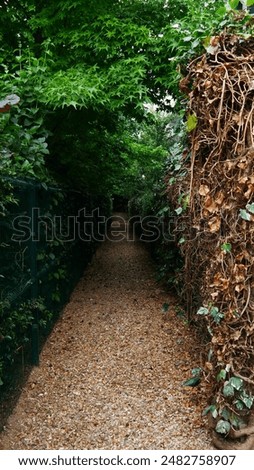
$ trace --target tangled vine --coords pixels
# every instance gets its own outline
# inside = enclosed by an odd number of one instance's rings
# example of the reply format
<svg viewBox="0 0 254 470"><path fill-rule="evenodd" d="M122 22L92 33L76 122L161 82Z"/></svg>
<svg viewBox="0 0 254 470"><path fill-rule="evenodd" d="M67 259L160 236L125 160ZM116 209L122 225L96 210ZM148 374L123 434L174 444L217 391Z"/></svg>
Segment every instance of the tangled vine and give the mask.
<svg viewBox="0 0 254 470"><path fill-rule="evenodd" d="M187 126L190 132L190 152L183 153L181 173L184 167L187 172L174 185L168 183L168 196L175 208L185 199L185 206L179 211L175 229L185 261L185 267L181 274L184 287L184 295L190 316L203 320L208 340L208 357L203 369L206 377L212 384L214 400L207 410L212 416L214 432L214 444L220 448L254 448L253 404L254 382L254 157L254 38L241 38L233 34L224 33L211 38L209 52L197 58L189 64L186 75L180 83L180 89L188 95Z"/></svg>

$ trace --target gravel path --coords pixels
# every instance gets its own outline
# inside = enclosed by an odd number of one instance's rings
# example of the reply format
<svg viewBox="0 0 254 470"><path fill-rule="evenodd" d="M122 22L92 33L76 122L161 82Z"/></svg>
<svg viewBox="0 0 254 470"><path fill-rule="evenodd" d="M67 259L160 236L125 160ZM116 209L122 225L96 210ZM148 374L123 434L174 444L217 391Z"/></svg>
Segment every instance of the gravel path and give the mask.
<svg viewBox="0 0 254 470"><path fill-rule="evenodd" d="M156 284L153 267L148 252L141 243L125 241L115 243L106 241L98 250L84 276L73 293L70 303L65 308L47 341L41 354L39 367L33 369L14 411L2 436L2 446L6 449L202 449L213 449L201 412L207 404L203 385L193 388L182 387L182 381L189 377L192 368L199 365L200 355L193 333L180 317L176 316L175 301ZM166 302L171 305L166 319L162 311L162 305Z"/></svg>

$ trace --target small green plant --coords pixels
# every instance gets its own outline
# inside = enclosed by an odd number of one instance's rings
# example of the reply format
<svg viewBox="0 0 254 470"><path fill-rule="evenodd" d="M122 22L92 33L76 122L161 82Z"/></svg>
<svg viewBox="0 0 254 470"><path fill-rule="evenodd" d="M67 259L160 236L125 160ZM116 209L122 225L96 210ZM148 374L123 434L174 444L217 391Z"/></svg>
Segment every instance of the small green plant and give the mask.
<svg viewBox="0 0 254 470"><path fill-rule="evenodd" d="M168 312L170 305L168 303L164 303L162 307L162 309L163 313L164 313Z"/></svg>
<svg viewBox="0 0 254 470"><path fill-rule="evenodd" d="M202 372L202 368L198 367L196 367L192 369L191 372L192 377L184 381L182 385L184 386L195 387L199 385L201 381Z"/></svg>
<svg viewBox="0 0 254 470"><path fill-rule="evenodd" d="M230 253L232 250L232 245L230 243L226 243L226 242L221 245L221 249L226 255L226 253Z"/></svg>
<svg viewBox="0 0 254 470"><path fill-rule="evenodd" d="M213 322L218 325L224 317L224 314L220 312L218 308L212 305L208 307L200 307L198 311L197 310L197 315L206 316L210 316Z"/></svg>

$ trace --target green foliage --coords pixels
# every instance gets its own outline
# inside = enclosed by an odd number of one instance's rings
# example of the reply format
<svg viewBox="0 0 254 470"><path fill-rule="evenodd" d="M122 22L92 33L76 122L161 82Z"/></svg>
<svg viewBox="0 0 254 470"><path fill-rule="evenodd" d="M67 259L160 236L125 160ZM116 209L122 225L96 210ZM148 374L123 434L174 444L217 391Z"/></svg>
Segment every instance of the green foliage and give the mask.
<svg viewBox="0 0 254 470"><path fill-rule="evenodd" d="M246 412L246 410L250 410L253 406L254 398L251 393L246 390L246 386L243 380L237 376L232 376L227 379L230 369L229 364L225 369L221 369L217 376L217 381L221 382L222 392L229 403L229 407L219 407L214 404L210 405L205 409L203 414L205 415L210 412L214 419L220 418L217 422L216 431L221 434L228 434L232 426L236 429L240 427L243 423L240 412ZM237 412L232 412L232 404L236 407Z"/></svg>
<svg viewBox="0 0 254 470"><path fill-rule="evenodd" d="M224 317L224 314L220 312L218 308L213 306L208 306L210 307L200 307L197 312L197 315L205 316L210 315L215 324L219 324Z"/></svg>
<svg viewBox="0 0 254 470"><path fill-rule="evenodd" d="M254 214L254 203L250 203L252 204L248 204L247 203L246 208L251 214Z"/></svg>
<svg viewBox="0 0 254 470"><path fill-rule="evenodd" d="M185 386L195 387L195 386L199 385L200 381L200 377L198 376L194 377L190 377L192 378L185 380L187 381L184 381L182 385Z"/></svg>
<svg viewBox="0 0 254 470"><path fill-rule="evenodd" d="M169 105L166 99L170 88L178 94L175 87L180 74L176 69L177 62L181 63L203 47L202 41L224 15L217 13L218 2L208 1L208 8L204 8L196 0L175 1L173 5L163 0L136 0L120 2L116 0L80 1L57 0L45 3L32 0L23 0L17 5L11 0L2 7L4 23L12 23L13 30L3 25L3 40L8 49L12 47L15 55L4 52L1 64L3 75L3 90L7 93L17 92L21 98L19 112L11 109L11 116L3 118L5 148L11 153L11 158L6 156L1 163L8 173L33 175L45 179L45 158L49 150L48 167L55 177L63 183L78 187L88 192L111 193L126 190L129 198L137 191L136 199L143 212L148 212L153 205L154 193L153 185L159 178L168 149L165 145L165 132L161 144L158 133L153 142L148 136L158 130L158 124L147 123L145 132L149 142L139 142L131 129L123 123L122 116L133 117L139 121L144 115L144 103L152 100L169 109ZM178 143L170 139L171 164L178 168L181 149ZM195 129L196 120L191 115L188 130ZM198 44L190 50L193 41ZM69 176L63 179L62 174Z"/></svg>
<svg viewBox="0 0 254 470"><path fill-rule="evenodd" d="M10 367L14 362L19 348L24 346L29 340L29 329L34 321L34 317L39 313L40 317L39 323L42 327L46 325L52 317L52 313L46 309L43 299L39 298L36 300L30 300L20 304L16 308L11 308L8 302L1 301L0 304L0 378L0 385L3 385L3 375Z"/></svg>
<svg viewBox="0 0 254 470"><path fill-rule="evenodd" d="M207 415L210 412L213 418L216 419L218 415L218 413L217 409L215 405L211 405L207 407L203 412L203 416Z"/></svg>
<svg viewBox="0 0 254 470"><path fill-rule="evenodd" d="M227 375L227 371L224 369L222 369L217 375L217 381L224 380L225 380Z"/></svg>
<svg viewBox="0 0 254 470"><path fill-rule="evenodd" d="M195 387L195 386L199 385L199 384L201 380L202 369L199 367L195 367L197 368L193 368L191 372L192 376L192 377L184 381L182 385L185 386Z"/></svg>
<svg viewBox="0 0 254 470"><path fill-rule="evenodd" d="M254 5L254 0L229 0L229 5L232 9L236 9L238 7L239 3L245 6L249 7L253 5Z"/></svg>
<svg viewBox="0 0 254 470"><path fill-rule="evenodd" d="M245 409L246 408L250 410L253 406L254 401L254 397L246 392L245 390L242 390L235 402L236 408L241 411Z"/></svg>
<svg viewBox="0 0 254 470"><path fill-rule="evenodd" d="M241 218L246 221L250 221L251 219L251 215L244 209L240 209L239 213Z"/></svg>
<svg viewBox="0 0 254 470"><path fill-rule="evenodd" d="M64 0L45 3L25 0L16 6L11 0L3 5L1 14L5 22L13 24L13 30L3 27L3 40L7 48L12 46L14 54L4 52L0 66L3 73L0 89L4 93L16 93L22 98L19 107L10 111L10 115L2 117L3 134L2 141L4 156L1 160L1 168L8 175L27 175L45 179L45 158L49 150L51 157L46 159L50 170L58 180L83 189L88 192L111 193L123 187L121 179L125 176L130 183L132 175L137 173L137 167L141 167L140 162L135 166L134 159L152 159L158 161L164 158L165 150L158 144L153 148L149 145L135 143L122 124L122 113L139 118L144 114L144 102L163 93L157 86L156 79L159 73L158 65L162 63L158 53L161 30L178 13L180 2L175 2L174 7L167 6L163 0L122 2L102 0L95 3L87 0L71 2ZM60 177L64 173L69 179Z"/></svg>
<svg viewBox="0 0 254 470"><path fill-rule="evenodd" d="M186 8L182 1L176 0L173 5L163 0L136 0L120 2L116 0L107 0L95 2L81 0L73 2L66 0L58 0L44 5L35 3L34 12L27 12L28 18L28 26L35 39L40 38L36 45L42 55L43 44L50 38L50 47L54 54L55 62L53 67L63 70L84 68L84 73L92 67L96 67L95 74L103 84L108 95L112 100L112 106L117 107L116 100L120 100L118 106L134 101L136 103L144 99L144 94L150 95L157 100L157 95L165 94L166 87L166 74L169 69L166 59L163 31L167 26L169 22L182 15ZM157 83L162 74L165 74L164 94Z"/></svg>
<svg viewBox="0 0 254 470"><path fill-rule="evenodd" d="M39 96L43 94L42 81L37 79L46 71L42 60L36 60L35 58L18 56L20 60L18 65L13 73L2 73L0 76L0 98L6 95L17 96L18 100L10 102L9 110L4 113L0 113L0 171L2 177L33 177L45 181L50 181L45 165L45 158L49 154L47 141L48 133L44 124L45 110L39 104ZM2 215L6 210L5 208L8 203L13 201L11 185L3 181L0 185L6 189L1 191L1 197Z"/></svg>
<svg viewBox="0 0 254 470"><path fill-rule="evenodd" d="M232 249L232 245L229 243L223 243L221 246L221 250L225 253L230 253Z"/></svg>
<svg viewBox="0 0 254 470"><path fill-rule="evenodd" d="M238 6L239 2L239 0L229 0L229 4L232 9L234 9Z"/></svg>
<svg viewBox="0 0 254 470"><path fill-rule="evenodd" d="M148 108L146 115L146 120L141 123L133 120L126 127L124 139L125 145L125 174L120 184L122 194L127 196L130 200L130 209L132 214L138 214L142 216L156 214L159 203L158 196L162 190L162 170L166 163L168 156L168 133L167 129L171 118L170 114L157 112L154 108Z"/></svg>
<svg viewBox="0 0 254 470"><path fill-rule="evenodd" d="M220 433L221 434L228 434L231 428L231 426L229 422L228 421L220 420L219 420L216 426L216 432Z"/></svg>
<svg viewBox="0 0 254 470"><path fill-rule="evenodd" d="M165 313L169 310L169 306L171 306L167 303L164 303L162 307L162 311Z"/></svg>
<svg viewBox="0 0 254 470"><path fill-rule="evenodd" d="M198 120L195 114L189 114L189 116L188 116L186 125L187 127L187 131L190 132L196 128L198 123Z"/></svg>

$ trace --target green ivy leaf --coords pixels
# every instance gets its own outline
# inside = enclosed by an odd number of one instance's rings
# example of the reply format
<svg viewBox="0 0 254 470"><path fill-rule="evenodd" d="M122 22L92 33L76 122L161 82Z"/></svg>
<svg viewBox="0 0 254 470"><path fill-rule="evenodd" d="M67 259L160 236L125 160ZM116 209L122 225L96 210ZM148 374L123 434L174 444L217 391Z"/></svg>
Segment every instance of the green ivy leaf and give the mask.
<svg viewBox="0 0 254 470"><path fill-rule="evenodd" d="M244 209L240 209L240 216L243 220L250 221L251 219L251 217L249 213Z"/></svg>
<svg viewBox="0 0 254 470"><path fill-rule="evenodd" d="M229 0L229 4L232 9L236 9L239 3L239 0Z"/></svg>
<svg viewBox="0 0 254 470"><path fill-rule="evenodd" d="M254 397L253 397L249 395L245 392L243 392L242 394L241 392L240 399L243 403L248 409L251 409L253 404L254 398Z"/></svg>
<svg viewBox="0 0 254 470"><path fill-rule="evenodd" d="M232 249L232 245L229 243L223 243L221 246L221 250L225 252L226 253L230 253Z"/></svg>
<svg viewBox="0 0 254 470"><path fill-rule="evenodd" d="M223 395L226 397L230 397L234 396L235 390L234 392L234 388L228 381L228 383L224 385L223 390Z"/></svg>
<svg viewBox="0 0 254 470"><path fill-rule="evenodd" d="M251 397L244 397L246 398L242 399L243 402L248 409L251 409L253 404L253 398Z"/></svg>
<svg viewBox="0 0 254 470"><path fill-rule="evenodd" d="M254 0L247 0L246 4L248 7L254 5Z"/></svg>
<svg viewBox="0 0 254 470"><path fill-rule="evenodd" d="M217 409L215 405L211 405L209 406L203 411L202 415L205 416L210 412L212 415L214 419L216 419L218 415L218 413Z"/></svg>
<svg viewBox="0 0 254 470"><path fill-rule="evenodd" d="M169 304L168 303L164 303L162 307L163 312L165 312L166 313L169 309Z"/></svg>
<svg viewBox="0 0 254 470"><path fill-rule="evenodd" d="M191 372L194 377L199 376L200 376L201 372L202 372L202 368L198 367L196 367L192 369Z"/></svg>
<svg viewBox="0 0 254 470"><path fill-rule="evenodd" d="M220 15L224 15L227 11L225 4L224 6L219 7L216 11L216 13Z"/></svg>
<svg viewBox="0 0 254 470"><path fill-rule="evenodd" d="M243 380L241 378L237 377L231 377L229 381L230 385L235 389L239 391L242 388L243 384Z"/></svg>
<svg viewBox="0 0 254 470"><path fill-rule="evenodd" d="M218 307L212 307L210 312L213 317L217 317L215 316L219 314L219 310Z"/></svg>
<svg viewBox="0 0 254 470"><path fill-rule="evenodd" d="M216 376L217 381L223 380L227 379L226 378L227 373L225 369L223 369L217 374L217 378Z"/></svg>
<svg viewBox="0 0 254 470"><path fill-rule="evenodd" d="M242 400L238 400L235 402L236 408L240 411L242 411L244 408L244 404Z"/></svg>
<svg viewBox="0 0 254 470"><path fill-rule="evenodd" d="M230 413L227 408L223 408L222 412L221 413L221 417L226 421L230 421Z"/></svg>
<svg viewBox="0 0 254 470"><path fill-rule="evenodd" d="M198 120L196 115L194 114L189 114L187 119L186 128L187 126L187 131L190 132L196 128L198 123Z"/></svg>
<svg viewBox="0 0 254 470"><path fill-rule="evenodd" d="M209 312L208 308L204 307L200 307L198 311L197 312L198 315L208 315L209 313Z"/></svg>
<svg viewBox="0 0 254 470"><path fill-rule="evenodd" d="M224 318L224 314L218 311L220 310L216 307L212 307L210 313L212 317L216 324L219 324L222 319Z"/></svg>
<svg viewBox="0 0 254 470"><path fill-rule="evenodd" d="M252 204L248 204L247 203L246 208L250 213L254 214L254 203L250 203Z"/></svg>
<svg viewBox="0 0 254 470"><path fill-rule="evenodd" d="M195 387L195 386L199 385L199 384L201 380L199 376L194 376L196 377L193 377L184 381L182 385L185 386Z"/></svg>
<svg viewBox="0 0 254 470"><path fill-rule="evenodd" d="M215 429L216 431L217 432L221 434L228 434L229 430L230 432L231 427L230 423L228 421L220 420L219 420L217 424Z"/></svg>
<svg viewBox="0 0 254 470"><path fill-rule="evenodd" d="M183 212L183 208L181 207L177 207L179 208L175 209L176 214L179 215Z"/></svg>
<svg viewBox="0 0 254 470"><path fill-rule="evenodd" d="M181 169L182 165L183 164L176 164L174 167L174 171L179 171Z"/></svg>
<svg viewBox="0 0 254 470"><path fill-rule="evenodd" d="M204 39L203 44L205 48L209 47L211 38L211 36L208 36Z"/></svg>

